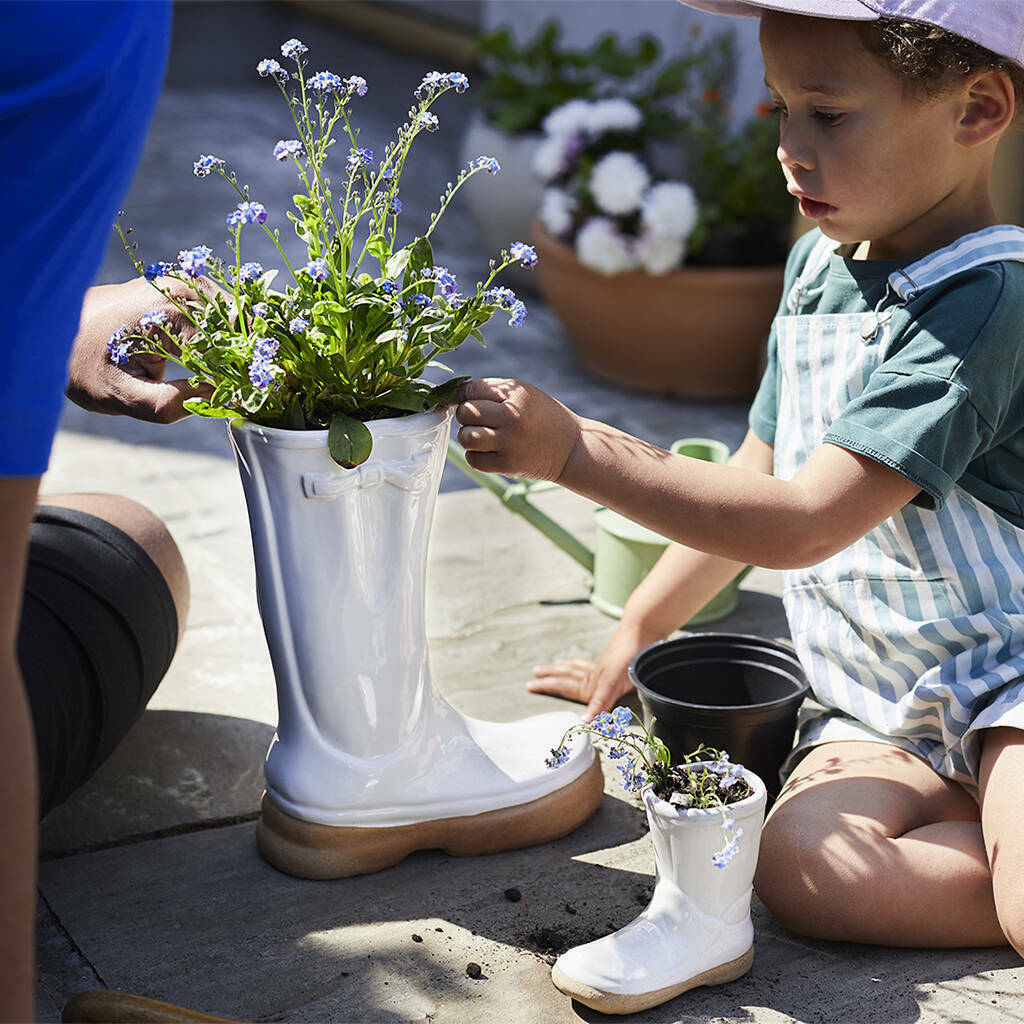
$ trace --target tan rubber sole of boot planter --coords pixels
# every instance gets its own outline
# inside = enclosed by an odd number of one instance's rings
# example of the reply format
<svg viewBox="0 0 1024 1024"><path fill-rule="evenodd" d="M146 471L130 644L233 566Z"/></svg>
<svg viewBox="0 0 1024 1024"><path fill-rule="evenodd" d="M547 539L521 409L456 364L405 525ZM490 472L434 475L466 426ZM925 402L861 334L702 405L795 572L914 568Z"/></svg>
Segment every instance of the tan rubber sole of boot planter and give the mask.
<svg viewBox="0 0 1024 1024"><path fill-rule="evenodd" d="M190 1024L194 1022L214 1022L218 1024L232 1024L233 1019L212 1016L175 1005L115 990L88 990L73 997L65 1006L62 1013L62 1021L66 1024L157 1024Z"/></svg>
<svg viewBox="0 0 1024 1024"><path fill-rule="evenodd" d="M303 821L281 810L265 792L255 835L264 858L273 866L290 875L312 879L331 879L375 872L391 866L418 850L439 849L453 856L476 856L533 846L562 837L577 828L595 812L603 798L604 778L598 757L580 777L558 791L529 802L469 816L438 819L409 825L374 828L331 826Z"/></svg>
<svg viewBox="0 0 1024 1024"><path fill-rule="evenodd" d="M632 994L623 994L607 992L579 983L565 975L556 965L552 969L552 982L560 991L590 1008L606 1014L623 1015L639 1012L662 1004L696 987L719 985L735 980L748 972L753 962L753 946L740 957L673 985L644 993Z"/></svg>

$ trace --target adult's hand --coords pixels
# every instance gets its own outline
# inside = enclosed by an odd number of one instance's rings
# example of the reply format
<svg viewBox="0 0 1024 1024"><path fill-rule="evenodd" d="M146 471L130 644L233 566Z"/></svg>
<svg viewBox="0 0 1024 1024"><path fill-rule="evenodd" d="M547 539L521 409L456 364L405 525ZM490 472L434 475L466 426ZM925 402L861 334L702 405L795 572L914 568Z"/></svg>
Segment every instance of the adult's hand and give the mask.
<svg viewBox="0 0 1024 1024"><path fill-rule="evenodd" d="M191 397L209 397L213 390L206 385L195 390L184 380L165 380L166 359L158 355L134 354L124 366L113 363L108 356L107 341L113 332L125 325L133 332L138 330L140 317L153 310L163 310L170 334L188 338L192 326L180 311L142 277L121 284L96 286L87 292L70 362L66 395L86 410L113 415L127 415L150 422L172 423L189 415L182 402ZM173 296L184 298L193 293L186 283L174 278L162 278L161 283ZM168 335L163 335L165 346L170 348Z"/></svg>

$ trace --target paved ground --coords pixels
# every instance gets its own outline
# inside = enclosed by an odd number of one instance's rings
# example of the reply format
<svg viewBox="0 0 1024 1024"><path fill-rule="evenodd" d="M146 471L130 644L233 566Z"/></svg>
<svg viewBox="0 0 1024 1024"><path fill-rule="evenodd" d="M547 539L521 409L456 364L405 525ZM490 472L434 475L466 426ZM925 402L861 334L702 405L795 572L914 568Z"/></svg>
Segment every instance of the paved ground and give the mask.
<svg viewBox="0 0 1024 1024"><path fill-rule="evenodd" d="M424 852L379 875L332 882L303 882L280 874L260 859L253 836L264 754L276 720L274 683L257 613L243 499L221 424L195 421L164 429L68 410L43 487L47 490L110 490L142 500L167 520L183 551L194 585L187 634L170 672L139 725L94 780L42 824L38 1010L43 1021L59 1021L62 1003L85 987L122 989L244 1020L538 1024L605 1019L565 1000L549 983L549 962L562 949L621 926L637 914L651 890L653 862L642 813L611 779L599 813L573 835L543 847L466 861ZM281 135L279 111L269 112L264 86L246 70L292 34L304 39L327 65L380 84L370 122L394 121L424 69L422 62L362 44L280 8L247 4L244 22L217 5L179 6L174 64L140 175L126 204L151 259L207 237L227 200L202 193L217 183L191 178L189 162L200 150L264 165L254 196L279 209L290 187L264 151ZM561 704L523 691L531 665L559 656L598 654L615 624L587 603L589 577L541 535L451 470L436 515L428 571L428 630L435 681L449 700L468 714L504 721ZM809 942L785 931L755 904L756 960L750 975L726 987L694 992L632 1019L649 1022L880 1022L997 1022L1024 1019L1024 968L1008 949L920 952ZM528 375L576 407L661 442L699 433L736 444L744 429L742 407L680 403L616 389L579 371L553 317L534 299L528 324L520 333L496 330L489 348L459 354L458 372ZM785 636L775 573L757 570L745 580L737 613L713 628ZM586 540L592 537L592 509L571 494L551 493L542 502ZM453 268L482 258L470 225L455 212L443 259ZM418 177L409 183L407 209L426 211L438 187ZM442 182L459 124L453 118L453 138L433 156ZM125 278L127 265L112 251L103 280ZM483 966L479 979L466 975L470 960Z"/></svg>

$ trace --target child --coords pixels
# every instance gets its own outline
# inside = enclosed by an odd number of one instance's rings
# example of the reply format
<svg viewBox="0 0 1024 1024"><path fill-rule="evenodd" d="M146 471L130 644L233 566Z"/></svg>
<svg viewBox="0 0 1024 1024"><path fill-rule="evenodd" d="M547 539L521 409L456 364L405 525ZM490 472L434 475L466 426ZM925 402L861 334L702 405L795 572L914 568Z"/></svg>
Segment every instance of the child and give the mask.
<svg viewBox="0 0 1024 1024"><path fill-rule="evenodd" d="M988 189L994 150L1024 94L1024 5L1017 0L692 0L690 6L760 15L766 79L780 114L779 161L803 214L819 224L790 254L785 295L769 341L769 366L750 413L750 432L726 467L680 457L574 413L528 384L506 380L470 381L459 394L459 437L474 468L557 481L677 541L636 593L599 664L579 662L547 669L531 688L586 700L590 718L628 690L624 667L640 647L671 633L747 563L785 570L785 603L793 640L824 713L802 728L795 768L765 827L755 888L784 924L811 936L892 945L948 947L1010 943L1024 955L1024 830L1017 805L1024 764L1024 229L997 224ZM883 8L899 8L899 20L879 16Z"/></svg>

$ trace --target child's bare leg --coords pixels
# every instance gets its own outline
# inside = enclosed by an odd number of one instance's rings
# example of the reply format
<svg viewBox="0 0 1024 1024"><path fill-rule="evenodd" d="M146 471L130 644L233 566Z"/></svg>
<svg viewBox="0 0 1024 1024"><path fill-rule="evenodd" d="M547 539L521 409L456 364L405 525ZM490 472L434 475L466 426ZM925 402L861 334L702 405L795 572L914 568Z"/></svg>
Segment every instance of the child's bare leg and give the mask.
<svg viewBox="0 0 1024 1024"><path fill-rule="evenodd" d="M1024 784L1024 730L1003 727L986 730L980 773L981 817L985 844L990 864L996 911L1003 933L1019 954L1024 955L1024 824L1021 819L1021 789Z"/></svg>
<svg viewBox="0 0 1024 1024"><path fill-rule="evenodd" d="M867 742L840 742L818 746L797 766L765 825L754 888L764 903L788 928L813 937L886 945L932 947L1003 945L1006 941L997 917L978 804L962 787L939 776L924 760L892 746ZM1014 813L1004 776L1010 773L1010 763L1024 764L1024 747L990 756L989 800L997 837L1009 831ZM1013 872L1024 864L1024 844L1017 842L1008 860L1006 890L1012 891ZM1024 916L1013 914L1024 929Z"/></svg>

